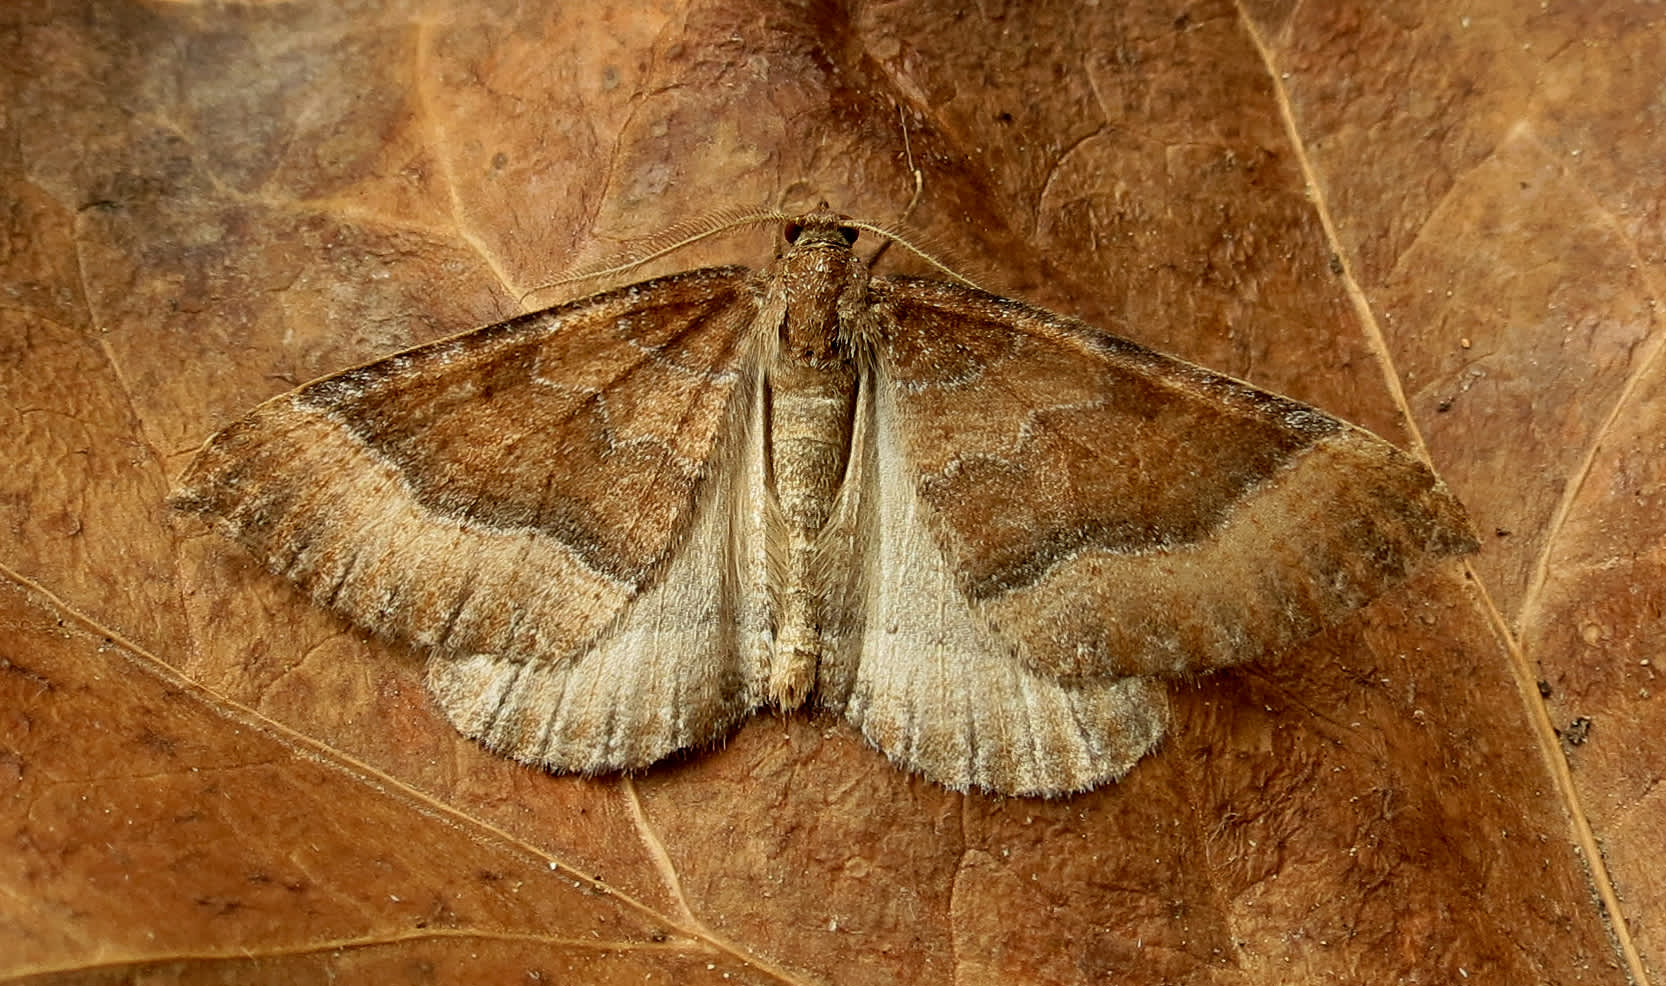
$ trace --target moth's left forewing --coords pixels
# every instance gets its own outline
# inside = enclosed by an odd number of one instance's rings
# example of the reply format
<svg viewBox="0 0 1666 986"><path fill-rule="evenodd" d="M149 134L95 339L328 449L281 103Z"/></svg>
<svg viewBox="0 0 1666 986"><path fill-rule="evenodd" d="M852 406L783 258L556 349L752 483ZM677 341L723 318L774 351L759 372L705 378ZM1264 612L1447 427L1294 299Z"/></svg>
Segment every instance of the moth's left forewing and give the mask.
<svg viewBox="0 0 1666 986"><path fill-rule="evenodd" d="M764 484L764 398L758 372L752 366L739 385L740 397L726 422L711 471L698 493L691 525L652 585L626 608L594 644L573 660L528 662L491 654L437 656L429 662L428 684L459 731L515 758L560 771L597 773L648 766L678 750L709 744L762 702L768 659L766 642L773 616L773 601L765 595L769 504L760 502Z"/></svg>
<svg viewBox="0 0 1666 986"><path fill-rule="evenodd" d="M753 706L768 613L754 556L760 535L747 494L763 487L756 277L741 268L712 268L649 281L527 315L339 373L269 401L206 442L171 498L176 508L201 515L310 595L368 630L430 650L430 688L459 729L510 755L561 770L596 771L642 766L678 748L710 741Z"/></svg>
<svg viewBox="0 0 1666 986"><path fill-rule="evenodd" d="M1369 433L1308 407L1029 306L949 283L877 277L871 289L876 320L886 331L876 348L897 396L897 430L937 541L972 607L1029 666L1069 678L1127 674L1181 674L1254 660L1289 648L1438 558L1474 549L1474 540L1462 509L1426 466Z"/></svg>

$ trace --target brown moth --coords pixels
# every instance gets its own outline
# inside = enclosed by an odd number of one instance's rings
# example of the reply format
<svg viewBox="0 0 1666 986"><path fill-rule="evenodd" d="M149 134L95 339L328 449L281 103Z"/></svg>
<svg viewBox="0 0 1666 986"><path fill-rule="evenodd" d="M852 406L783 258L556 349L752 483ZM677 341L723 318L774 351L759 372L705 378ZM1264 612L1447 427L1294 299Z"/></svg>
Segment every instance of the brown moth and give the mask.
<svg viewBox="0 0 1666 986"><path fill-rule="evenodd" d="M757 708L812 705L842 714L891 759L947 787L1036 796L1080 791L1121 776L1161 738L1168 720L1163 679L1279 655L1435 560L1476 548L1462 508L1424 464L1371 434L1327 414L1025 304L945 281L872 275L851 248L861 227L823 207L786 225L790 248L766 270L714 267L651 280L489 326L324 378L267 402L207 441L171 501L203 516L317 601L369 630L428 650L430 689L456 728L506 755L556 771L599 773L641 768L681 749L711 744Z"/></svg>

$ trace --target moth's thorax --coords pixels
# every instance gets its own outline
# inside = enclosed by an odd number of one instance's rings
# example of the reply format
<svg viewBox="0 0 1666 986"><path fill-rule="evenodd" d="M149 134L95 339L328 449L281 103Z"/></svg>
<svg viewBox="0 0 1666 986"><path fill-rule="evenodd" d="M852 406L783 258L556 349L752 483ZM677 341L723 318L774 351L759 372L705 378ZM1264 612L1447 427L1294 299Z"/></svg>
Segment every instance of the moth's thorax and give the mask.
<svg viewBox="0 0 1666 986"><path fill-rule="evenodd" d="M777 262L777 283L784 294L785 314L780 331L782 357L801 362L849 362L849 333L868 304L868 274L866 266L847 246L819 243L795 246Z"/></svg>
<svg viewBox="0 0 1666 986"><path fill-rule="evenodd" d="M805 247L802 242L781 259L774 284L785 294L778 349L766 376L769 389L768 445L773 489L787 523L784 584L777 587L778 619L776 651L770 678L770 697L784 709L800 705L815 683L824 620L820 608L826 599L823 566L817 564L816 540L832 513L850 458L858 374L851 344L857 328L852 324L867 307L867 271L846 245L817 242Z"/></svg>

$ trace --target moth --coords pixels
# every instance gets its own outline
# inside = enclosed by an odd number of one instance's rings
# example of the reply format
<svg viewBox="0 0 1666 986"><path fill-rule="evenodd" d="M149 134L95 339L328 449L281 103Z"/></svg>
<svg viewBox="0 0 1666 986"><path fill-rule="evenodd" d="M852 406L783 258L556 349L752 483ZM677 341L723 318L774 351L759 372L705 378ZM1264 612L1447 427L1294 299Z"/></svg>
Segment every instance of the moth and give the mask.
<svg viewBox="0 0 1666 986"><path fill-rule="evenodd" d="M1164 680L1278 656L1430 563L1477 546L1461 506L1425 465L1372 434L1319 411L1029 305L948 281L872 274L852 248L863 225L823 207L785 223L787 247L768 268L714 267L662 277L542 310L328 376L266 402L205 442L170 500L204 518L314 600L377 634L427 650L429 690L458 730L513 758L554 771L593 774L640 769L680 750L714 744L756 709L814 707L842 715L891 760L948 788L1051 797L1118 779L1159 741L1169 720Z"/></svg>

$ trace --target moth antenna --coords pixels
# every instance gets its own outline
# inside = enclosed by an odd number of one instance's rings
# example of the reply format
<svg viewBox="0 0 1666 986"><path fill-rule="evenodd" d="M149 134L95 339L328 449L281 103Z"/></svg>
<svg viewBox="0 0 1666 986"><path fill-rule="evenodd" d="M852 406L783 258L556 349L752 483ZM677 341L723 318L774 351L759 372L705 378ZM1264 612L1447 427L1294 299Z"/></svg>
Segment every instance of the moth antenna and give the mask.
<svg viewBox="0 0 1666 986"><path fill-rule="evenodd" d="M917 244L895 230L878 224L859 220L846 219L844 225L880 236L905 248L948 277L964 285L981 291L985 289L979 284L931 254L925 247Z"/></svg>
<svg viewBox="0 0 1666 986"><path fill-rule="evenodd" d="M621 255L615 255L594 265L578 268L549 281L533 286L520 295L522 305L533 294L574 283L602 279L629 272L655 260L700 241L738 228L791 221L796 215L777 211L762 212L735 209L721 211L674 224Z"/></svg>
<svg viewBox="0 0 1666 986"><path fill-rule="evenodd" d="M721 211L674 224L644 241L635 249L595 265L580 268L530 288L520 294L519 301L524 307L528 298L537 293L575 283L608 278L626 273L697 242L740 228L776 223L787 223L799 218L800 214L778 210L756 211L738 209ZM886 247L893 242L902 246L948 277L974 289L984 290L979 284L932 255L929 251L888 226L846 217L844 225L871 233L884 239ZM916 191L903 215L909 214L917 203L924 185L920 173L915 170ZM877 260L883 250L883 246L869 261Z"/></svg>

